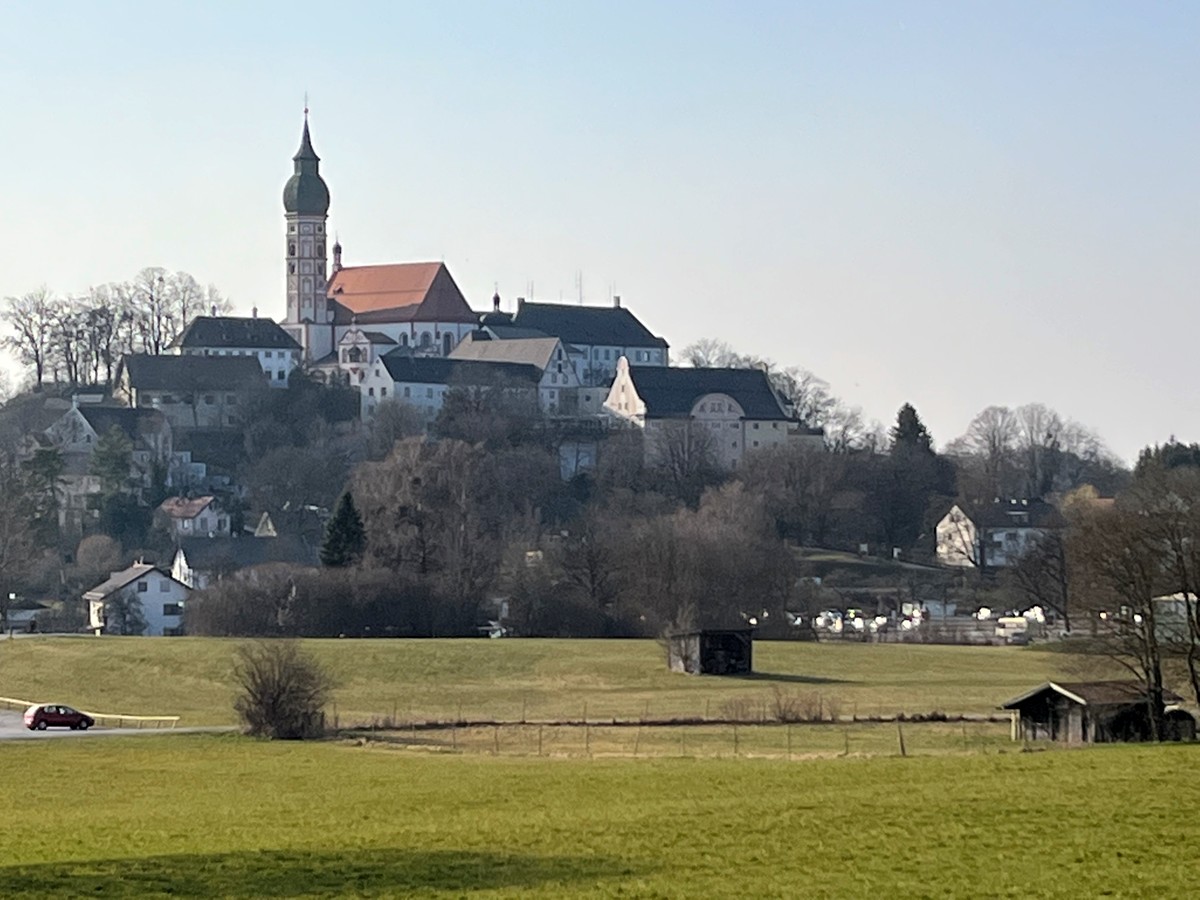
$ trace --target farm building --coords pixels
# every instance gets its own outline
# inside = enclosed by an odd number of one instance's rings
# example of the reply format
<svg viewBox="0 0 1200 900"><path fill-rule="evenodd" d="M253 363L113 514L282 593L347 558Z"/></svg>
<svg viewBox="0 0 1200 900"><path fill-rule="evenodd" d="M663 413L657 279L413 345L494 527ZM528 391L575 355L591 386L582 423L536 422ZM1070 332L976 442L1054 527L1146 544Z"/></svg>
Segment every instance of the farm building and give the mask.
<svg viewBox="0 0 1200 900"><path fill-rule="evenodd" d="M750 674L752 670L752 629L707 629L672 634L667 637L668 665L671 670L691 674L734 675Z"/></svg>
<svg viewBox="0 0 1200 900"><path fill-rule="evenodd" d="M1052 740L1072 744L1135 741L1149 740L1151 734L1149 701L1143 685L1135 681L1098 681L1077 683L1047 682L1006 702L1002 707L1019 716L1014 722L1013 739ZM1174 708L1166 711L1164 719L1164 740L1190 740L1196 738L1195 718L1185 710ZM1164 689L1164 701L1169 707L1182 702L1182 698Z"/></svg>

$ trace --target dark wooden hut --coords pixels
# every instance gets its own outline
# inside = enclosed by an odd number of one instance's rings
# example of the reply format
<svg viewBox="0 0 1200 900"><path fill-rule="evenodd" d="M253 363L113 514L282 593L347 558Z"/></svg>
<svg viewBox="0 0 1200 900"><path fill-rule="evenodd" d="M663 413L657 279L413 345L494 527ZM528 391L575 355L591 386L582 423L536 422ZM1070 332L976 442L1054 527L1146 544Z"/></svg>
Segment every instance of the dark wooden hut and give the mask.
<svg viewBox="0 0 1200 900"><path fill-rule="evenodd" d="M706 629L670 634L667 639L668 666L673 671L695 674L726 675L743 675L752 673L752 628L737 629Z"/></svg>
<svg viewBox="0 0 1200 900"><path fill-rule="evenodd" d="M1006 702L1002 707L1015 713L1013 739L1052 740L1071 744L1121 742L1149 740L1151 735L1150 701L1143 685L1135 681L1098 681L1094 682L1062 683L1047 682ZM1164 715L1163 739L1182 740L1195 738L1195 719L1184 709L1170 709ZM1164 703L1171 705L1181 703L1183 698L1164 690Z"/></svg>

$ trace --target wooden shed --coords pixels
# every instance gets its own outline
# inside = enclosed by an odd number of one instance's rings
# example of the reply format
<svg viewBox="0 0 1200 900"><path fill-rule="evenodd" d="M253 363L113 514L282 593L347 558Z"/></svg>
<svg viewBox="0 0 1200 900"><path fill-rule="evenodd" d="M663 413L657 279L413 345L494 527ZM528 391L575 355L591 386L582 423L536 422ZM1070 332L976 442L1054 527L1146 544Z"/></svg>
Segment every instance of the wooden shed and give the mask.
<svg viewBox="0 0 1200 900"><path fill-rule="evenodd" d="M739 629L705 629L671 634L666 638L669 669L690 674L730 675L743 675L752 673L752 628Z"/></svg>
<svg viewBox="0 0 1200 900"><path fill-rule="evenodd" d="M1139 741L1149 740L1151 733L1149 699L1142 684L1135 681L1099 681L1070 683L1047 682L1006 702L1001 708L1014 712L1013 739L1052 740L1071 744ZM1196 728L1195 719L1187 711L1175 708L1165 712L1163 739L1188 740L1195 738ZM1164 691L1164 702L1169 705L1181 703L1182 698L1170 691Z"/></svg>

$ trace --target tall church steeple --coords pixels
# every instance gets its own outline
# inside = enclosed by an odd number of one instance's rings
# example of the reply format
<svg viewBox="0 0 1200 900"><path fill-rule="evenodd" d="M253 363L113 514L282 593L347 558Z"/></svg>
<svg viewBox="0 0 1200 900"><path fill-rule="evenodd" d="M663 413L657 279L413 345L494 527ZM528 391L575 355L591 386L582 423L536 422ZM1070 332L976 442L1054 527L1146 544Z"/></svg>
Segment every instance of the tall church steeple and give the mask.
<svg viewBox="0 0 1200 900"><path fill-rule="evenodd" d="M328 189L319 172L320 160L313 148L309 129L308 111L305 107L303 132L299 149L293 158L294 172L285 185L283 195L286 225L287 305L286 322L326 325L330 320L326 300L326 223L330 198ZM312 358L315 349L308 338L312 330L306 327L304 344L307 355Z"/></svg>

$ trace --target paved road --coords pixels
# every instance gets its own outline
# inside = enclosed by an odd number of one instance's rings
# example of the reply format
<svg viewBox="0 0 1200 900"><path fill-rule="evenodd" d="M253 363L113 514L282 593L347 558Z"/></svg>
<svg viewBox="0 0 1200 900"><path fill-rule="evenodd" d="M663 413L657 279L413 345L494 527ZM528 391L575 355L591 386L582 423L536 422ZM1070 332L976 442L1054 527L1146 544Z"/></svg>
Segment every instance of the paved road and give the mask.
<svg viewBox="0 0 1200 900"><path fill-rule="evenodd" d="M31 731L24 727L22 713L10 710L0 710L0 741L9 740L41 740L59 738L81 739L94 736L171 734L233 731L233 728L211 727L194 727L169 729L141 728L116 728L96 726L86 731L74 731L64 728L55 728L42 731Z"/></svg>

